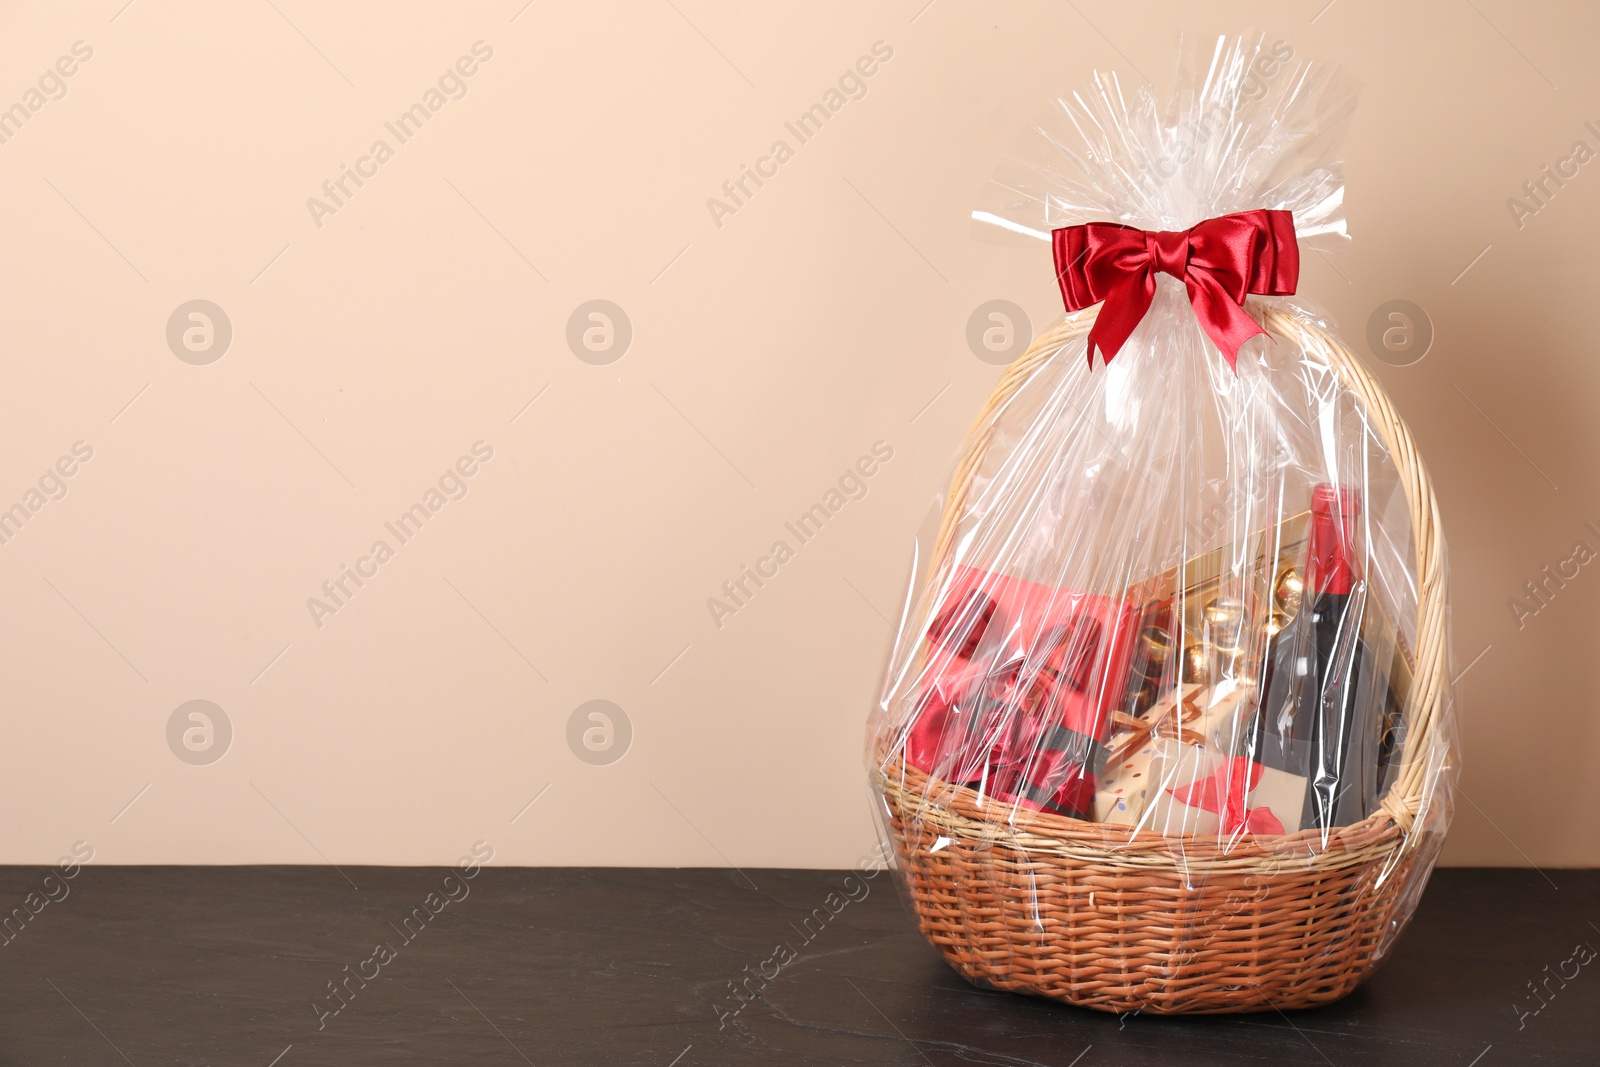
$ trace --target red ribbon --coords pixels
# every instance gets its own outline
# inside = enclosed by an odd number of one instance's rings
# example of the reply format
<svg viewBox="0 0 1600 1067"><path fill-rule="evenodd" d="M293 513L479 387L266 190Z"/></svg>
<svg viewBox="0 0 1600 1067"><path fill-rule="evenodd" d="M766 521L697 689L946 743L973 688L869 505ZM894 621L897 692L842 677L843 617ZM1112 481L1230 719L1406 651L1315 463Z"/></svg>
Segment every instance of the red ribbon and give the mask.
<svg viewBox="0 0 1600 1067"><path fill-rule="evenodd" d="M1223 834L1230 836L1240 833L1283 835L1283 825L1269 807L1246 808L1246 796L1258 783L1263 771L1262 766L1243 757L1235 757L1223 763L1213 776L1188 786L1168 790L1181 803L1220 815Z"/></svg>
<svg viewBox="0 0 1600 1067"><path fill-rule="evenodd" d="M1245 294L1290 295L1296 291L1300 260L1291 211L1260 209L1205 220L1185 231L1150 232L1113 223L1089 223L1052 231L1057 273L1067 311L1076 312L1103 301L1104 305L1088 337L1088 355L1091 368L1097 347L1108 364L1147 312L1155 291L1155 273L1160 272L1182 279L1201 326L1221 350L1230 368L1234 370L1239 346L1264 330L1242 309Z"/></svg>

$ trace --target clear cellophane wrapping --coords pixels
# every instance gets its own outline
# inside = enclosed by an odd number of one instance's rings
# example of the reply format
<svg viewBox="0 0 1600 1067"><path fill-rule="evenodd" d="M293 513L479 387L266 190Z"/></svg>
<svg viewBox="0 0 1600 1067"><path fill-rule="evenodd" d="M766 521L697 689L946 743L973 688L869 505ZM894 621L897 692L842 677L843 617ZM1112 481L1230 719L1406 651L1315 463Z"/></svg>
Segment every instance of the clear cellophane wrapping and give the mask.
<svg viewBox="0 0 1600 1067"><path fill-rule="evenodd" d="M1443 572L1419 575L1420 548L1437 557L1431 493L1412 453L1397 455L1398 419L1368 402L1326 316L1302 296L1249 299L1245 308L1271 331L1244 344L1234 371L1200 327L1181 282L1161 275L1150 310L1113 360L1089 366L1082 330L1047 352L1036 348L1009 370L979 420L923 535L869 736L869 763L900 840L949 841L947 824L920 836L905 829L958 809L998 840L1029 831L1048 837L1057 817L1107 826L1104 849L1163 850L1193 887L1234 850L1256 852L1271 837L1279 871L1349 845L1354 828L1391 820L1402 834L1372 880L1406 879L1375 955L1381 956L1414 907L1448 825L1456 766L1445 623L1418 601ZM1339 72L1303 61L1281 40L1228 37L1186 52L1167 106L1105 74L1053 107L1015 146L973 215L978 230L1035 247L1046 270L1052 229L1096 220L1170 231L1231 212L1262 208L1292 210L1304 260L1345 243L1340 143L1355 93ZM996 879L1020 877L1010 851L995 849ZM1038 942L1062 935L1040 917Z"/></svg>

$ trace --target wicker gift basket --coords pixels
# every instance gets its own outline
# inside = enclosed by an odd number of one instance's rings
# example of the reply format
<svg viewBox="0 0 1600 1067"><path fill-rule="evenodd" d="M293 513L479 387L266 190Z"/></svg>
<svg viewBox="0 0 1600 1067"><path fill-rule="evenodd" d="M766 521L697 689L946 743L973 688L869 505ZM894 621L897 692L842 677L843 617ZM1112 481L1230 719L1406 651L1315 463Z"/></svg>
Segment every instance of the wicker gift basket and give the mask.
<svg viewBox="0 0 1600 1067"><path fill-rule="evenodd" d="M1296 302L1252 299L1242 307L1265 332L1261 361L1235 371L1205 348L1182 292L1172 285L1128 343L1136 351L1119 378L1088 384L1118 364L1084 371L1078 360L1101 309L1089 306L1042 335L1006 369L968 436L919 565L869 739L869 764L903 882L922 932L958 973L979 984L1112 1012L1211 1013L1310 1007L1346 996L1384 959L1413 910L1444 839L1455 767L1444 550L1434 493L1413 439L1381 387L1323 319ZM1373 516L1346 530L1357 574L1359 651L1374 704L1388 698L1391 735L1341 764L1345 779L1368 781L1366 804L1346 819L1278 803L1283 826L1245 818L1256 780L1259 739L1274 727L1264 709L1288 683L1267 664L1297 624L1252 598L1251 539L1268 527L1277 566L1286 557L1287 483L1355 481ZM1123 603L1062 588L1127 585L1163 538L1189 552L1220 545L1224 586L1198 627L1164 614L1164 640L1214 648L1213 615L1236 603L1247 628L1271 616L1254 651L1234 652L1222 672L1255 712L1234 712L1230 727L1162 729L1138 671L1116 653ZM1107 768L1152 738L1172 750L1212 761L1214 814L1199 810L1194 776L1149 787L1168 822L1103 820ZM1290 68L1282 85L1234 113L1230 152L1253 137L1270 144L1282 126L1326 117L1341 89ZM1259 38L1223 40L1213 52L1205 90L1184 101L1191 112L1263 70L1258 58L1276 47ZM1151 517L1152 508L1180 509L1230 479L1260 482L1216 529ZM1317 122L1315 182L1293 174L1264 198L1294 205L1328 200L1327 123ZM1074 166L1097 175L1137 138L1137 117L1122 111L1073 128L1122 129L1115 142L1075 153ZM1301 451L1265 476L1236 472L1279 436ZM1080 628L1040 653L1039 621L1067 604ZM1358 706L1365 696L1329 697L1325 691L1300 697L1300 717ZM1167 666L1168 711L1189 706L1189 665ZM1088 615L1106 637L1092 654L1063 667ZM1207 429L1191 410L1173 430L1149 420L1187 405L1221 425ZM1057 212L1065 197L1031 196L1014 174L1003 188ZM1129 467L1112 486L1078 490L1110 467ZM1380 777L1360 761L1393 741ZM1367 635L1387 617L1393 657ZM1320 566L1315 542L1298 557L1307 578ZM1129 633L1152 631L1140 598ZM1287 385L1259 386L1267 362ZM1189 573L1178 566L1161 579L1181 587ZM1013 573L1032 570L1025 593ZM1108 89L1106 108L1126 106ZM1118 746L1118 731L1143 731Z"/></svg>
<svg viewBox="0 0 1600 1067"><path fill-rule="evenodd" d="M964 978L1112 1012L1200 1013L1314 1006L1345 996L1369 974L1408 916L1411 864L1429 837L1413 831L1437 769L1425 756L1436 749L1447 675L1445 580L1436 501L1414 441L1382 390L1341 341L1290 316L1267 315L1266 328L1321 353L1368 405L1374 429L1401 463L1418 538L1419 610L1415 676L1405 714L1409 728L1399 776L1378 812L1322 845L1316 830L1243 844L1196 837L1176 853L1170 838L1043 813L997 826L975 792L930 790L922 772L880 753L897 774L879 774L895 848L922 931ZM936 541L932 568L946 563L966 488L985 450L991 417L1037 366L1090 327L1094 316L1086 313L1041 336L1004 374L967 441Z"/></svg>

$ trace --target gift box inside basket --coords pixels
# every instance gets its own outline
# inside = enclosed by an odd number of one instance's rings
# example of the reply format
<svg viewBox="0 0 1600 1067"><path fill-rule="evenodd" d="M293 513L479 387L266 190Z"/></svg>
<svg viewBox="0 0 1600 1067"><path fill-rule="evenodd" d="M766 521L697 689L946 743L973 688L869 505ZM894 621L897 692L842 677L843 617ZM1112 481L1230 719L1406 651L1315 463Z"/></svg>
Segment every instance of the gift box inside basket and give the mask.
<svg viewBox="0 0 1600 1067"><path fill-rule="evenodd" d="M1298 290L1302 247L1338 249L1345 239L1338 144L1355 97L1340 73L1301 60L1284 41L1226 37L1188 52L1167 106L1104 75L1055 106L1013 149L973 219L1050 257L1069 314L1006 369L964 446L900 626L869 734L870 767L903 882L924 933L958 971L977 983L1112 1011L1217 1012L1305 1007L1345 996L1384 958L1412 912L1448 827L1456 767L1442 539L1430 484L1410 435L1379 385Z"/></svg>

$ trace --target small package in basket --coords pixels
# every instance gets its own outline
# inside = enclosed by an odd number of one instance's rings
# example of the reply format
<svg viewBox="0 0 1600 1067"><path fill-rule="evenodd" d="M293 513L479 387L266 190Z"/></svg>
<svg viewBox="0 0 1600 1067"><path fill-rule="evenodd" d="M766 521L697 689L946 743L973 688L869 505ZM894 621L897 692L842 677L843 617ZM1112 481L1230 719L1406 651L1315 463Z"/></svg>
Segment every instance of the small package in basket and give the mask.
<svg viewBox="0 0 1600 1067"><path fill-rule="evenodd" d="M1340 72L1302 60L1284 41L1226 37L1186 51L1168 103L1102 75L1055 105L1014 147L972 217L979 231L1038 250L1041 269L1053 268L1068 314L1007 368L971 432L922 546L869 732L869 762L886 838L923 931L959 973L980 984L1117 1012L1206 1013L1312 1006L1345 996L1383 960L1413 911L1448 828L1458 765L1450 676L1444 547L1431 485L1412 439L1383 390L1300 289L1300 264L1308 251L1339 251L1346 238L1340 144L1355 94Z"/></svg>

